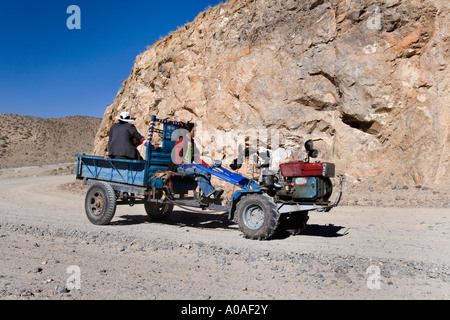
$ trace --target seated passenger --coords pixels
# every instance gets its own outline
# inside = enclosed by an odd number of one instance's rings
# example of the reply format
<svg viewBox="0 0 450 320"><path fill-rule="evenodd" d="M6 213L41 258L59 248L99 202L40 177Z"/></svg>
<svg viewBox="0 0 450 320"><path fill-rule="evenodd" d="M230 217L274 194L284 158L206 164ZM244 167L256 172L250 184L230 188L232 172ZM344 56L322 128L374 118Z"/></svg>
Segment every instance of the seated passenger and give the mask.
<svg viewBox="0 0 450 320"><path fill-rule="evenodd" d="M210 167L194 152L195 148L194 140L195 128L194 123L188 123L186 127L187 131L184 136L180 136L173 149L171 159L169 166L169 170L194 176L203 194L204 199L213 195L214 199L219 199L224 191L222 190L215 190L210 181L211 175L204 170L195 166L191 166L179 167L179 165L186 164L195 163L207 168Z"/></svg>
<svg viewBox="0 0 450 320"><path fill-rule="evenodd" d="M148 146L148 142L137 130L134 124L131 123L135 120L130 119L130 114L127 112L122 112L119 117L116 117L119 121L110 128L108 148L108 155L104 158L119 159L138 160L142 160L142 157L133 142L133 139L135 139L141 144Z"/></svg>

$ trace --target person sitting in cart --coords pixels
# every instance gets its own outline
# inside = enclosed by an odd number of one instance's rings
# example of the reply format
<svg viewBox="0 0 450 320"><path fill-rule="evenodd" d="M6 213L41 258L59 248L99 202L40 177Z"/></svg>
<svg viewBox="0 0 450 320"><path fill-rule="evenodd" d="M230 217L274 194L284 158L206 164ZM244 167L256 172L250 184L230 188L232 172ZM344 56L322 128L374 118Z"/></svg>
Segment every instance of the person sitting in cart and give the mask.
<svg viewBox="0 0 450 320"><path fill-rule="evenodd" d="M190 166L178 167L181 165L186 164L195 163L207 168L210 166L201 159L195 151L196 150L194 142L195 126L192 122L186 125L187 132L184 136L180 136L177 142L176 142L172 151L172 157L169 166L169 170L185 174L194 176L203 194L203 198L209 198L212 194L215 199L219 199L224 192L222 189L216 190L212 185L210 181L211 175L207 172L195 166Z"/></svg>
<svg viewBox="0 0 450 320"><path fill-rule="evenodd" d="M148 142L138 131L133 123L129 113L129 112L121 112L119 117L116 117L119 121L110 128L108 148L108 155L105 157L106 161L108 157L113 159L142 160L142 157L136 147L133 139L137 140L141 144L148 146Z"/></svg>

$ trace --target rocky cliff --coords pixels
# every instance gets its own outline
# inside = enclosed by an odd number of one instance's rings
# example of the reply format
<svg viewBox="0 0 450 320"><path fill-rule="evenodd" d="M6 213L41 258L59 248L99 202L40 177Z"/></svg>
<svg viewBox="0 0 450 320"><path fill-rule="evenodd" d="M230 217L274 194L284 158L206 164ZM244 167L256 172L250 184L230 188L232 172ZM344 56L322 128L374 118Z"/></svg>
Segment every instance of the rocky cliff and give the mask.
<svg viewBox="0 0 450 320"><path fill-rule="evenodd" d="M279 142L291 159L300 157L305 139L313 138L321 152L319 159L335 162L339 173L346 173L348 185L373 185L380 189L401 185L426 185L440 190L449 187L450 119L450 85L449 81L450 43L450 5L447 0L303 0L230 0L200 14L196 19L151 46L136 58L134 68L113 102L106 110L103 121L96 137L95 154L103 155L106 149L109 128L115 121L114 117L124 110L130 111L140 132L146 135L152 114L160 118L202 122L202 132L234 132L251 128L267 130L279 134ZM202 139L203 147L212 147L215 140Z"/></svg>

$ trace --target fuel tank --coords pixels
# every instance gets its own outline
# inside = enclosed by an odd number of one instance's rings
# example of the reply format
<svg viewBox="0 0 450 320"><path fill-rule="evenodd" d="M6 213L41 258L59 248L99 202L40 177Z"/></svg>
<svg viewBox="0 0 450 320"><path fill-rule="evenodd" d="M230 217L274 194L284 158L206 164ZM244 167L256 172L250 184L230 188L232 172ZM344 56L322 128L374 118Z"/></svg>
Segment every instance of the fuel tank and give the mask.
<svg viewBox="0 0 450 320"><path fill-rule="evenodd" d="M281 164L280 163L281 175L285 177L297 177L318 176L327 177L331 178L335 176L335 163L323 162L308 163L300 161L296 162L292 162Z"/></svg>

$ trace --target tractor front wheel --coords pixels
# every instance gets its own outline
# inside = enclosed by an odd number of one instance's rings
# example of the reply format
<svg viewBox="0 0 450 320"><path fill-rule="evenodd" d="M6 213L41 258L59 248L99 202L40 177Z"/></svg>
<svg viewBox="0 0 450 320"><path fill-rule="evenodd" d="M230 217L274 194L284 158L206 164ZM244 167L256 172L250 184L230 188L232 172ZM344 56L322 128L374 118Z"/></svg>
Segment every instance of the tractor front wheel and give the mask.
<svg viewBox="0 0 450 320"><path fill-rule="evenodd" d="M271 237L274 233L278 226L280 215L276 206L271 197L265 194L252 194L245 196L237 203L236 210L237 221L239 228L245 237L250 239L265 240Z"/></svg>

